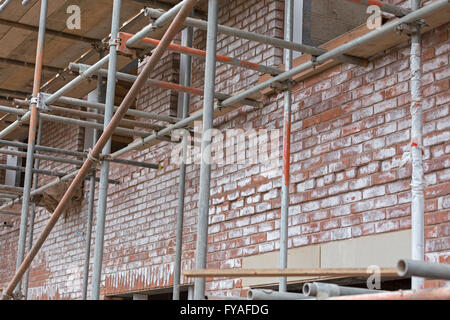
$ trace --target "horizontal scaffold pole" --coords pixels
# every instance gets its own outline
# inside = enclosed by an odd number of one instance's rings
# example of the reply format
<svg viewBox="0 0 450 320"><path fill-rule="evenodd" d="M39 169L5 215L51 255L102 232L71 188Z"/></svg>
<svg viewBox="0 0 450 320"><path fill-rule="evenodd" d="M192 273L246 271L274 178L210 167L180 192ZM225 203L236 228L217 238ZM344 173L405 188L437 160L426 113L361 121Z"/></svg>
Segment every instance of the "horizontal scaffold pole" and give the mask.
<svg viewBox="0 0 450 320"><path fill-rule="evenodd" d="M186 93L198 96L204 96L204 90L199 88L189 87L173 83L155 79L148 79L147 84L153 87L180 92ZM137 76L121 72L117 72L116 75L117 79L133 83L136 80ZM251 106L259 108L263 106L262 102L256 100L250 99L245 99L241 103ZM89 65L81 64L71 63L69 68L73 71L78 72L83 69L89 67ZM226 100L232 96L227 94L221 93L215 93L215 98L221 101ZM97 74L104 77L107 76L108 70L104 69L99 69Z"/></svg>
<svg viewBox="0 0 450 320"><path fill-rule="evenodd" d="M32 172L37 174L40 175L55 176L59 177L63 177L68 174L66 173L55 171L39 169L33 169ZM21 172L25 172L26 168L24 167L13 166L2 164L0 164L0 169L11 170ZM111 179L110 178L109 183L116 184L120 184L120 181L119 181ZM96 181L99 181L99 179L95 177ZM86 180L90 179L86 176Z"/></svg>
<svg viewBox="0 0 450 320"><path fill-rule="evenodd" d="M358 288L342 286L330 283L311 282L313 283L308 283L304 284L303 289L303 294L307 296L313 296L319 298L326 298L336 296L344 296L362 294L376 294L381 293L386 291L377 290L373 290L362 288Z"/></svg>
<svg viewBox="0 0 450 320"><path fill-rule="evenodd" d="M216 54L216 60L222 63L240 67L272 75L278 75L284 71L271 67L256 63L227 56ZM199 58L204 59L206 58L206 51L171 43L168 49L174 52L185 54ZM147 48L153 48L157 46L160 41L156 39L146 37L142 39L138 44L143 45ZM134 35L120 31L119 35L123 43L126 43L128 39L132 38ZM125 50L122 46L121 50Z"/></svg>
<svg viewBox="0 0 450 320"><path fill-rule="evenodd" d="M250 289L248 292L247 296L248 300L315 300L314 298L307 296L303 294L290 292L280 292L271 290L263 289Z"/></svg>
<svg viewBox="0 0 450 320"><path fill-rule="evenodd" d="M7 185L0 185L0 191L4 192L8 192L17 194L21 194L23 193L23 189L24 188L15 186Z"/></svg>
<svg viewBox="0 0 450 320"><path fill-rule="evenodd" d="M438 289L415 290L398 291L381 293L375 294L365 294L349 296L334 297L330 297L329 300L450 300L450 288L436 288Z"/></svg>
<svg viewBox="0 0 450 320"><path fill-rule="evenodd" d="M40 113L40 117L47 121L61 123L76 125L83 127L92 128L96 129L101 130L103 129L103 125L99 123L95 122L87 121L59 116L44 113ZM150 133L119 127L115 129L115 134L127 136L147 137ZM22 109L11 108L11 107L0 106L0 111L23 116L29 112ZM170 138L166 139L163 137L160 138L171 142Z"/></svg>
<svg viewBox="0 0 450 320"><path fill-rule="evenodd" d="M182 273L187 277L195 278L208 277L281 277L285 276L288 277L329 276L360 276L362 277L372 275L366 268L307 268L303 269L210 269L190 270L186 270ZM380 268L380 276L389 277L398 277L397 273L395 268Z"/></svg>
<svg viewBox="0 0 450 320"><path fill-rule="evenodd" d="M19 212L14 211L0 210L0 214L9 215L15 216L19 216L22 214Z"/></svg>
<svg viewBox="0 0 450 320"><path fill-rule="evenodd" d="M65 155L71 156L79 158L87 158L88 154L87 152L74 151L62 149L36 145L35 148L37 151L60 154ZM112 159L107 155L102 155L98 158L102 159L106 159L111 162L121 164L134 166L152 169L162 169L161 164L154 164L123 159ZM34 156L37 159L51 161L74 164L75 165L82 165L83 161L79 160L63 158L51 156L35 153ZM27 144L14 141L0 140L0 145L15 147L23 149L27 149ZM27 155L23 152L5 149L0 149L0 153L5 154L22 157Z"/></svg>
<svg viewBox="0 0 450 320"><path fill-rule="evenodd" d="M294 42L284 40L251 32L223 25L218 25L218 32L231 36L237 37L248 40L262 43L272 45L276 47L295 51L310 54L314 56L318 56L327 52L327 50ZM333 57L340 61L358 65L367 65L367 60L360 58L343 54L335 57ZM205 31L207 28L207 22L202 20L191 18L187 18L184 26L195 27ZM163 13L161 11L153 9L148 9L147 11L151 17L156 18L160 17ZM129 42L126 46L130 47Z"/></svg>
<svg viewBox="0 0 450 320"><path fill-rule="evenodd" d="M101 110L105 110L105 104L96 102L88 101L80 99L68 97L60 97L55 101L57 102L74 106L91 108ZM129 109L126 114L132 116L140 117L152 120L163 121L171 123L175 123L179 120L178 118L169 116L167 115L163 115L155 113L142 111L133 109ZM115 105L114 109L116 112L119 108Z"/></svg>
<svg viewBox="0 0 450 320"><path fill-rule="evenodd" d="M77 116L81 118L99 120L103 121L104 117L102 114L85 111L53 105L48 107L50 108L51 112L59 114L68 114ZM149 129L154 130L159 130L164 127L157 125L152 124L145 122L140 121L124 119L119 123L123 126L136 127L140 127ZM26 107L30 104L26 100L14 99L14 101L18 106Z"/></svg>
<svg viewBox="0 0 450 320"><path fill-rule="evenodd" d="M413 276L426 278L431 279L446 280L450 280L450 264L444 264L432 263L407 259L403 259L398 262L397 266L398 274L403 277L408 277Z"/></svg>

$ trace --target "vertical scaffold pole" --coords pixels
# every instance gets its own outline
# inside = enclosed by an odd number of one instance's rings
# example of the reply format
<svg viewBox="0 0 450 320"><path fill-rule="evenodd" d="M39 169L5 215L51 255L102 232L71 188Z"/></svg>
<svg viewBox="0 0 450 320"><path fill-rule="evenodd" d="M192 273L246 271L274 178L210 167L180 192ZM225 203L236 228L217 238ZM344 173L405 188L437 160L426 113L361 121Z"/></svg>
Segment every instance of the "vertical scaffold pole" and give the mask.
<svg viewBox="0 0 450 320"><path fill-rule="evenodd" d="M196 269L202 269L206 268L207 256L209 212L210 188L211 166L211 151L210 146L212 138L211 130L213 127L214 103L215 80L216 70L216 53L218 21L218 0L209 0L208 5L208 21L206 51L206 57L204 89L203 121L201 151L200 184L198 208L198 227L196 249L196 258L195 265ZM194 300L202 300L205 298L205 278L196 278L194 289Z"/></svg>
<svg viewBox="0 0 450 320"><path fill-rule="evenodd" d="M291 107L292 99L290 78L287 82L287 88L284 93L284 108L283 147L283 163L282 186L280 238L280 268L287 268L287 263L288 257L287 253L288 247L288 224L289 202L290 169L290 147L291 125ZM294 0L285 0L285 40L289 41L293 41L293 34ZM286 72L292 68L292 62L293 50L284 49L284 62ZM280 277L279 286L279 292L287 292L287 277Z"/></svg>
<svg viewBox="0 0 450 320"><path fill-rule="evenodd" d="M89 279L89 273L90 261L91 249L92 229L94 209L95 195L96 182L95 177L95 170L90 178L89 187L89 193L88 208L86 228L85 248L84 267L83 273L82 296L82 300L87 300L87 291ZM105 103L105 87L102 76L98 75L97 82L97 102L101 103ZM92 140L94 145L96 144L98 136L98 130L94 128ZM104 57L104 52L102 49L99 53L99 61ZM94 112L98 113L98 109Z"/></svg>
<svg viewBox="0 0 450 320"><path fill-rule="evenodd" d="M34 159L33 154L34 154L36 134L39 116L37 101L40 89L42 72L44 48L48 0L42 0L41 2L39 28L38 35L35 67L33 87L32 97L33 97L30 105L31 109L31 114L29 126L28 142L26 164L26 168L24 182L24 187L21 214L20 229L16 265L16 270L19 269L24 259L27 233L27 228L30 200L30 196L32 184ZM16 286L15 290L17 294L21 293L21 281Z"/></svg>
<svg viewBox="0 0 450 320"><path fill-rule="evenodd" d="M30 251L33 243L34 229L35 218L36 212L36 206L34 202L31 205L29 225L29 231L27 247L27 251ZM24 294L24 299L28 301L28 291L29 279L30 269L28 269L24 277L24 290L23 288ZM37 145L41 145L42 132L43 128L43 122L42 118L39 119L37 137L36 141ZM33 176L33 190L37 189L38 183L38 175L36 172ZM40 160L36 158L35 162L34 167L38 170L40 166Z"/></svg>
<svg viewBox="0 0 450 320"><path fill-rule="evenodd" d="M181 271L182 255L183 220L184 213L185 191L186 161L187 161L187 149L189 140L189 136L183 136L182 140L181 155L181 160L179 172L179 182L178 193L179 195L177 207L176 238L175 263L174 270L173 296L173 300L180 300L180 294ZM181 70L180 81L181 85L190 87L192 80L192 58L190 55L182 54L181 57L180 66L183 66L183 70ZM188 93L182 93L178 96L181 101L178 117L187 118L189 114L190 96ZM193 27L187 27L182 32L182 45L188 47L192 47L193 43Z"/></svg>
<svg viewBox="0 0 450 320"><path fill-rule="evenodd" d="M411 105L410 110L412 119L411 134L412 179L411 184L412 198L411 202L412 222L412 260L424 261L424 180L422 158L422 130L423 126L422 113L422 97L421 88L422 84L421 33L419 26L415 32L411 36L411 50L410 57L411 79ZM416 290L424 288L424 278L416 277L412 277L411 287ZM420 0L411 0L411 9L414 11L420 9Z"/></svg>
<svg viewBox="0 0 450 320"><path fill-rule="evenodd" d="M92 283L92 300L98 300L100 296L101 275L103 254L105 222L107 205L108 180L109 172L109 161L102 160L99 189L98 204L96 218L96 229L94 255ZM115 95L117 60L118 34L120 30L120 26L121 0L114 0L113 5L113 9L111 29L111 37L109 51L109 60L107 84L105 108L104 121L104 130L111 121L113 115ZM111 137L103 149L103 154L109 154L111 151Z"/></svg>

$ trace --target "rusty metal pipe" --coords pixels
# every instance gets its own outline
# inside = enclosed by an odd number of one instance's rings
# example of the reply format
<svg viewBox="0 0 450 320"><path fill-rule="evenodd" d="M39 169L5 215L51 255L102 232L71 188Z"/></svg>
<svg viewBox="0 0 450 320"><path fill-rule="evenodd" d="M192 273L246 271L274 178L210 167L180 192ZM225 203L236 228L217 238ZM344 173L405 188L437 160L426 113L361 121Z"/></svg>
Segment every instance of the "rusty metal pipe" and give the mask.
<svg viewBox="0 0 450 320"><path fill-rule="evenodd" d="M39 117L37 106L37 98L39 93L41 82L43 61L46 23L47 16L48 0L42 0L41 2L39 28L37 43L35 67L31 106L31 112L29 128L28 143L25 174L24 181L24 187L21 212L19 239L16 261L16 272L19 268L23 261L25 253L27 230L29 206L30 204L30 195L32 186L34 159L33 157L34 153L35 142ZM17 281L15 288L18 294L21 290L21 282ZM7 295L11 295L14 288L11 288L11 292Z"/></svg>
<svg viewBox="0 0 450 320"><path fill-rule="evenodd" d="M100 137L98 141L91 151L90 156L85 162L74 178L72 182L34 245L23 261L3 293L2 300L9 299L12 295L14 289L19 282L37 254L60 217L75 191L93 165L98 161L94 160L100 155L101 151L106 144L128 109L131 105L136 97L141 87L145 85L146 80L151 72L159 61L170 43L176 35L198 0L188 0L185 5L179 12L164 35L160 44L155 50L139 76L123 100L119 108L111 120L111 122Z"/></svg>
<svg viewBox="0 0 450 320"><path fill-rule="evenodd" d="M268 74L273 75L277 75L282 73L283 71L276 68L271 67L256 63L227 56L216 54L217 61L222 63L241 67L247 69L254 70L259 72ZM168 48L171 51L197 57L202 59L206 59L206 51L171 43ZM145 46L147 48L153 48L157 46L160 41L156 39L150 38L143 38L140 43L140 44ZM121 32L120 35L123 43L128 42L126 41L134 36L129 33Z"/></svg>
<svg viewBox="0 0 450 320"><path fill-rule="evenodd" d="M178 84L155 79L148 79L147 82L148 85L153 87L185 93L198 96L204 96L204 90L199 88L195 88L190 86L185 86ZM116 75L117 79L129 82L133 82L136 80L137 76L121 72L117 72ZM259 101L251 99L244 99L241 103L251 106L259 108L263 106L263 103ZM78 72L82 69L91 67L89 65L81 64L71 63L69 67L72 71ZM214 93L215 98L221 101L225 100L231 97L231 95L226 94L218 92ZM100 76L106 76L109 71L105 69L101 69L96 73Z"/></svg>

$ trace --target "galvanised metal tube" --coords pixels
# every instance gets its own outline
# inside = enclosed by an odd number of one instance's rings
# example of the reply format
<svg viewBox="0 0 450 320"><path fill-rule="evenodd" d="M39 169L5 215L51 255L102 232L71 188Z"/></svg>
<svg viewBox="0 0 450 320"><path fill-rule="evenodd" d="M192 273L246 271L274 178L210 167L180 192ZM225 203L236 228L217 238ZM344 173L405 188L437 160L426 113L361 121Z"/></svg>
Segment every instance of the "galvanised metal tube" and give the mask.
<svg viewBox="0 0 450 320"><path fill-rule="evenodd" d="M155 79L148 79L147 84L151 86L164 89L178 91L176 92L186 93L194 95L203 96L204 92L202 89L194 88L190 86L183 86L183 85L159 80ZM125 73L117 72L116 75L117 79L130 82L134 82L136 80L137 76ZM250 99L243 100L243 104L260 108L262 106L262 102ZM224 100L232 96L230 95L216 92L214 95L218 100ZM76 71L80 70L80 67L89 67L88 65L80 64L71 64L70 67L72 70ZM104 76L109 71L102 69L97 72L98 75Z"/></svg>
<svg viewBox="0 0 450 320"><path fill-rule="evenodd" d="M421 43L421 32L419 26L418 30L411 35L410 69L411 75L410 85L411 89L411 103L410 107L411 119L411 149L412 167L411 190L412 195L411 204L411 227L412 233L411 237L412 245L411 247L412 251L411 259L423 262L425 253L424 248L424 189L425 185L422 159L423 139L422 134L423 129L422 108L422 61L421 56L422 52ZM419 277L412 277L411 282L411 288L416 290L424 288L424 279ZM416 12L420 9L420 0L411 0L411 9Z"/></svg>
<svg viewBox="0 0 450 320"><path fill-rule="evenodd" d="M23 192L23 188L21 187L12 186L8 185L0 185L0 190L3 191L17 193L22 194Z"/></svg>
<svg viewBox="0 0 450 320"><path fill-rule="evenodd" d="M48 114L44 113L39 114L44 120L52 122L63 123L77 125L83 127L93 128L101 130L103 127L102 125L96 122L87 121ZM140 131L119 127L115 129L115 133L127 136L131 136L146 137L151 134L147 132ZM22 109L10 108L11 107L0 106L0 111L8 112L10 113L22 115L26 114L26 111Z"/></svg>
<svg viewBox="0 0 450 320"><path fill-rule="evenodd" d="M291 122L292 86L290 81L288 81L287 88L284 92L283 133L283 166L282 179L281 210L280 233L280 268L287 268L288 256L288 223L289 201L290 171L290 149L291 127ZM294 5L293 0L285 0L285 41L293 41L293 31ZM285 49L284 52L284 63L286 70L290 70L292 67L293 51ZM279 292L287 292L287 277L281 277L279 283Z"/></svg>
<svg viewBox="0 0 450 320"><path fill-rule="evenodd" d="M177 209L176 234L176 240L173 287L173 300L180 300L180 295L181 270L182 256L183 224L184 216L185 194L186 163L187 159L187 148L189 140L189 137L183 135L181 151L182 155L179 172L178 198ZM184 69L180 71L180 80L182 86L191 86L192 80L192 57L188 55L182 54L180 64ZM186 119L189 113L190 99L190 95L187 93L183 93L178 97L181 101L180 109L181 118ZM193 28L189 27L182 30L182 46L192 47L193 43Z"/></svg>
<svg viewBox="0 0 450 320"><path fill-rule="evenodd" d="M39 115L35 99L37 99L39 93L41 82L44 48L46 22L47 16L48 0L42 0L41 2L39 28L38 34L33 89L33 99L31 105L31 112L29 128L28 141L25 176L24 179L24 187L21 213L19 237L16 262L16 271L19 269L24 259L26 242L27 228L30 199L30 195L32 184L34 159L33 158L37 127L39 119ZM21 284L19 280L15 289L17 294L21 295ZM7 294L10 296L12 291Z"/></svg>
<svg viewBox="0 0 450 320"><path fill-rule="evenodd" d="M393 31L400 25L418 20L432 13L449 5L449 0L438 0L426 6L409 14L402 18L393 21L356 39L350 41L317 57L315 61L309 61L281 74L240 93L222 102L222 106L230 106L251 95L259 92L276 82L282 82L299 73L318 65L322 64L328 60L333 59L340 55L364 44L373 41L387 33Z"/></svg>
<svg viewBox="0 0 450 320"><path fill-rule="evenodd" d="M29 233L27 245L27 252L29 252L32 246L34 233L34 227L36 211L36 204L33 202L31 205L30 219L29 224L30 225L29 229ZM24 299L28 301L28 295L29 275L30 271L29 268L25 274L24 285ZM36 143L39 145L41 142L42 138L43 120L39 118L37 137ZM33 177L33 184L32 189L35 190L38 185L38 175L36 172ZM34 165L35 169L39 169L40 165L40 161L35 155L35 163Z"/></svg>
<svg viewBox="0 0 450 320"><path fill-rule="evenodd" d="M303 293L305 296L316 297L320 299L332 297L353 295L364 294L377 294L382 293L387 291L364 289L366 288L357 288L341 286L335 284L314 282L312 283L308 283L304 284L303 289Z"/></svg>
<svg viewBox="0 0 450 320"><path fill-rule="evenodd" d="M403 277L407 277L411 276L427 278L431 279L444 280L450 280L450 264L442 264L430 263L422 261L417 261L406 259L401 259L397 265L397 269L399 276Z"/></svg>
<svg viewBox="0 0 450 320"><path fill-rule="evenodd" d="M67 163L77 165L82 165L84 161L78 160L68 159L50 156L43 155L36 153L33 156L35 159L59 162L63 163ZM26 152L23 152L6 149L0 148L0 154L10 155L19 157L24 158L26 158Z"/></svg>
<svg viewBox="0 0 450 320"><path fill-rule="evenodd" d="M53 153L71 156L78 157L83 158L81 157L86 157L87 154L84 152L75 151L56 148L50 147L45 146L35 145L35 149L38 151ZM27 144L18 142L16 141L0 140L0 145L10 146L25 149L27 148Z"/></svg>
<svg viewBox="0 0 450 320"><path fill-rule="evenodd" d="M363 44L374 40L388 32L395 30L396 27L403 23L417 20L422 18L433 12L445 7L449 4L449 0L438 0L423 8L402 18L396 20L357 39L351 41L317 58L318 63L321 64L337 55L350 50ZM220 106L216 104L213 111L218 110L223 107L231 106L237 103L242 99L259 92L277 82L282 82L314 66L316 64L310 61L298 66L275 77L242 92L222 102ZM161 136L169 133L175 129L185 127L194 121L202 118L202 110L198 110L189 117L169 126L164 129L145 138L136 140L126 147L111 154L112 159L118 157L136 148L142 147Z"/></svg>
<svg viewBox="0 0 450 320"><path fill-rule="evenodd" d="M84 267L83 271L82 294L82 300L87 300L87 296L89 277L90 258L91 252L91 248L92 230L94 209L96 181L95 183L95 177L94 175L90 177L89 191L88 210L87 214L86 233L85 246ZM96 100L100 103L104 103L105 99L106 89L103 83L103 79L101 76L97 78L97 85ZM97 142L98 133L97 129L93 129L93 134L92 145L95 145ZM104 54L103 49L100 53L100 60ZM95 111L98 113L98 110Z"/></svg>
<svg viewBox="0 0 450 320"><path fill-rule="evenodd" d="M151 113L138 110L131 109L125 114L129 115L153 120L164 121L172 123L179 121L179 119L170 116L160 115L156 113ZM94 102L89 102L85 100L67 97L61 97L57 99L57 102L63 103L76 106L80 106L92 108L105 111L105 104L98 103ZM115 113L118 109L115 105L114 109Z"/></svg>
<svg viewBox="0 0 450 320"><path fill-rule="evenodd" d="M310 54L316 56L326 53L327 50L302 44L288 41L272 37L254 33L223 25L218 25L218 32L227 35L271 45L281 48ZM343 55L341 56L336 56L335 58L344 62L360 65L367 65L367 60L353 56ZM199 19L188 18L184 25L198 28L202 30L207 30L207 22ZM149 8L147 11L151 17L157 18L163 14L161 11ZM127 42L127 46L130 47L130 46Z"/></svg>
<svg viewBox="0 0 450 320"><path fill-rule="evenodd" d="M82 118L101 120L104 121L104 116L96 112L91 112L68 108L52 105L48 108L50 108L51 112L59 114L69 114L78 116ZM126 119L123 119L120 124L120 125L124 126L139 127L145 128L153 130L161 130L162 126L155 125L145 122ZM28 104L26 100L14 99L15 103L20 106L25 106ZM104 71L107 73L107 70Z"/></svg>
<svg viewBox="0 0 450 320"><path fill-rule="evenodd" d="M105 64L109 61L110 55L108 54L100 60L90 68L65 85L56 92L52 94L45 100L45 104L49 105L55 102L65 94L75 87L83 81L88 79L99 69Z"/></svg>
<svg viewBox="0 0 450 320"><path fill-rule="evenodd" d="M208 296L208 300L248 300L245 298L234 296Z"/></svg>
<svg viewBox="0 0 450 320"><path fill-rule="evenodd" d="M0 214L11 215L16 216L20 216L20 212L16 212L10 211L0 210Z"/></svg>
<svg viewBox="0 0 450 320"><path fill-rule="evenodd" d="M218 16L218 0L208 0L208 21L206 45L206 58L204 88L203 119L202 133L201 154L198 211L198 220L195 265L196 269L202 269L206 268L207 258L208 236L209 212L210 188L211 164L211 150L210 146L212 138L211 128L213 128L214 108L215 76L216 78L216 59ZM204 300L205 296L205 278L196 278L194 284L194 300Z"/></svg>
<svg viewBox="0 0 450 320"><path fill-rule="evenodd" d="M92 300L99 300L100 294L101 274L103 254L104 240L105 223L107 204L108 181L109 171L109 161L104 159L101 163L100 179L98 195L98 202L96 216L96 230L94 254L92 284ZM106 92L103 130L106 130L114 114L114 106L116 81L117 61L117 50L118 42L113 40L118 39L118 34L120 30L120 16L122 0L114 0L113 5L113 9L111 29L111 39L109 51L109 61ZM112 139L110 137L103 148L103 153L108 155L111 151Z"/></svg>
<svg viewBox="0 0 450 320"><path fill-rule="evenodd" d="M310 297L303 294L287 292L279 292L271 290L265 289L250 289L248 292L247 299L250 300L310 300L314 299Z"/></svg>
<svg viewBox="0 0 450 320"><path fill-rule="evenodd" d="M225 64L233 65L252 70L273 75L277 75L283 73L279 69L251 62L247 60L242 60L235 58L227 56L216 54L216 60ZM174 52L182 53L197 57L203 59L206 57L206 51L197 49L175 44L171 44L168 49ZM143 38L139 43L140 45L144 45L147 49L156 47L160 41L156 39L148 38ZM132 34L121 32L121 37L125 39L129 39L133 36ZM138 54L142 55L144 53L141 52ZM145 53L148 50L144 50Z"/></svg>
<svg viewBox="0 0 450 320"><path fill-rule="evenodd" d="M350 296L336 297L332 297L328 300L450 300L450 288L437 288L439 289L417 290L411 290L405 291L401 290L392 292L387 292L383 293L366 295L365 294Z"/></svg>
<svg viewBox="0 0 450 320"><path fill-rule="evenodd" d="M0 4L0 12L1 12L6 8L10 1L11 0L5 0L4 2Z"/></svg>
<svg viewBox="0 0 450 320"><path fill-rule="evenodd" d="M362 4L368 6L374 5L379 6L382 11L396 15L398 17L402 17L410 13L411 11L398 6L392 5L389 4L382 1L376 0L348 0L346 1Z"/></svg>
<svg viewBox="0 0 450 320"><path fill-rule="evenodd" d="M0 198L8 199L15 198L16 196L16 195L4 193L0 193Z"/></svg>
<svg viewBox="0 0 450 320"><path fill-rule="evenodd" d="M91 246L93 217L94 211L95 189L95 178L91 177L90 179L88 207L85 241L85 251L83 271L82 294L82 300L87 300L87 294L89 278L89 270L90 262Z"/></svg>
<svg viewBox="0 0 450 320"><path fill-rule="evenodd" d="M98 120L104 120L104 116L98 113L93 113L85 111L78 110L61 107L55 106L51 106L52 112L62 114L70 114L81 117L93 119ZM161 130L162 126L153 125L145 122L129 120L124 118L120 123L121 126L128 126L145 128L153 130Z"/></svg>
<svg viewBox="0 0 450 320"><path fill-rule="evenodd" d="M173 6L169 11L164 13L160 16L152 23L146 26L142 29L126 42L126 44L129 48L133 46L149 34L157 29L161 28L168 23L173 20L173 19L186 2L185 0Z"/></svg>
<svg viewBox="0 0 450 320"><path fill-rule="evenodd" d="M33 174L53 176L62 177L63 177L67 175L67 173L55 171L46 170L38 169L33 169ZM3 164L0 164L0 168L3 169L10 170L14 170L20 172L25 172L27 168L16 166L11 166ZM110 179L109 178L109 183L118 184L120 184L120 182L116 180ZM94 179L98 180L97 178ZM90 178L85 178L88 179Z"/></svg>
<svg viewBox="0 0 450 320"><path fill-rule="evenodd" d="M31 116L31 111L27 111L21 118L15 121L7 127L0 132L0 139L4 138L6 136L12 132L17 128L21 126L22 124L27 123Z"/></svg>
<svg viewBox="0 0 450 320"><path fill-rule="evenodd" d="M36 145L34 150L53 153L60 154L82 158L86 158L88 155L88 153L84 152L61 149L37 145ZM102 159L107 158L111 162L120 164L129 165L146 168L153 169L161 169L161 165L135 161L124 159L113 159L107 155L100 155L99 158ZM68 163L76 165L82 165L83 161L71 159L57 157L39 154L35 153L34 156L36 159ZM0 145L12 146L27 149L27 144L23 143L4 140L0 140ZM3 149L0 148L0 154L9 154L13 155L26 157L26 153L22 152L15 151Z"/></svg>
<svg viewBox="0 0 450 320"><path fill-rule="evenodd" d="M108 156L100 155L99 158L103 160L103 159L107 159L111 162L121 164L135 166L145 168L161 170L163 168L161 164L155 164L140 162L124 159L111 159L110 156Z"/></svg>
<svg viewBox="0 0 450 320"><path fill-rule="evenodd" d="M60 154L77 157L82 158L87 156L88 155L84 152L75 151L56 148L50 147L45 146L35 145L35 149L38 151L53 153ZM0 145L22 148L22 149L26 149L27 148L27 144L26 143L22 143L15 141L4 140L0 140Z"/></svg>

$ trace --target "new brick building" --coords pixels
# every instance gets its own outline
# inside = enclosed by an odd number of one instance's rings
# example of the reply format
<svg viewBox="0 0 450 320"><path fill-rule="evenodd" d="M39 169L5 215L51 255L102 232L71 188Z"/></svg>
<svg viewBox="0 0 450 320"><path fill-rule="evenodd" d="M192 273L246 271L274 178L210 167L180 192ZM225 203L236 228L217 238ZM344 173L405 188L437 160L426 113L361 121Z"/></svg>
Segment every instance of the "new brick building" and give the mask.
<svg viewBox="0 0 450 320"><path fill-rule="evenodd" d="M394 268L399 258L411 258L411 163L403 160L411 145L410 42L408 36L392 43L383 39L359 49L371 53L366 66L337 62L303 72L295 80L292 90L291 176L288 239L288 267L299 268L366 267L372 265ZM124 159L162 164L161 171L111 163L109 178L121 183L109 185L105 231L101 294L106 298L128 299L137 294L153 299L171 298L174 273L176 217L178 196L179 165L173 162L174 143L163 141L156 145L127 153ZM215 119L213 126L223 133L231 129L279 131L277 149L280 161L251 162L212 164L207 268L277 268L279 264L282 168L283 91L268 87L256 98L264 103L262 107L242 106ZM425 261L450 264L450 24L447 19L429 29L422 35L423 149L423 165L425 177ZM86 179L82 190L85 195L81 207L70 210L60 219L32 263L29 279L29 299L81 299L89 185ZM368 32L366 7L346 1L296 1L294 37L310 45L332 48ZM277 0L233 0L220 2L218 23L277 38L283 38L285 1ZM200 163L187 164L184 213L182 269L195 269ZM283 69L283 49L218 33L217 54ZM41 145L76 151L88 150L92 131L78 126L44 121ZM20 223L20 218L0 215L10 226L0 228L0 287L5 287L14 275ZM216 92L234 94L264 81L271 76L218 62L215 83ZM146 85L139 93L134 109L177 117L178 92ZM206 289L208 295L246 296L249 287L278 288L278 278L207 278ZM165 54L152 73L150 78L176 83L180 81L180 54L173 52ZM205 60L193 58L192 88L204 88ZM49 211L39 206L35 220L34 238L41 233L50 216ZM410 289L410 279L382 279L382 289ZM42 160L39 168L66 172L75 169L75 165ZM193 47L205 51L207 32L195 28ZM366 286L365 278L319 279L341 284ZM289 291L298 291L307 278L288 278ZM182 297L186 298L194 280L182 276ZM190 114L203 107L203 97L192 96ZM112 150L117 150L131 141L115 136ZM449 282L428 279L425 287L445 287ZM307 55L295 55L294 66L305 61ZM408 9L408 1L385 1ZM54 179L40 175L39 186ZM138 75L145 63L145 58L136 68ZM385 14L384 22L393 17ZM149 120L135 117L136 122ZM164 125L159 120L152 124Z"/></svg>

